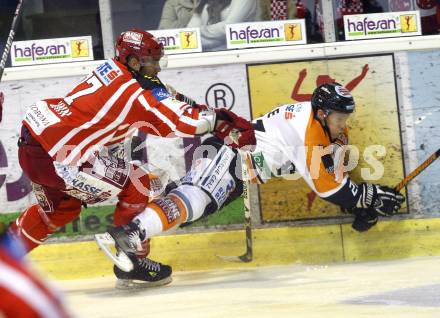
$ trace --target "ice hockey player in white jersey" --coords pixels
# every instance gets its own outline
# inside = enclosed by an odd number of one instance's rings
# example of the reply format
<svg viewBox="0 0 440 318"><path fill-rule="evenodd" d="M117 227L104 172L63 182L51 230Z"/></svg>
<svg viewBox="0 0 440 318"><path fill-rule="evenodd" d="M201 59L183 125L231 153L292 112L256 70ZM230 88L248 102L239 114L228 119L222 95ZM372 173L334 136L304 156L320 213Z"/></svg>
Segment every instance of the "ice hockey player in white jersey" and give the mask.
<svg viewBox="0 0 440 318"><path fill-rule="evenodd" d="M347 121L355 109L355 102L349 91L338 83L322 84L314 90L311 102L283 105L253 121L257 141L256 148L246 157L249 164L251 181L265 182L269 178L291 173L298 172L316 194L323 199L339 206L356 216L352 227L359 231L366 231L377 222L379 216L389 216L397 212L404 201L404 197L390 187L367 183L355 184L347 174L340 171L342 156L335 156L335 150L347 143L348 137ZM148 204L145 210L126 225L111 229L108 233L115 241L117 248L130 259L134 256L142 241L185 222L190 222L216 211L241 194L242 187L240 158L237 151L228 147L215 138L209 138L196 151L199 155L192 168L184 178L167 195ZM116 265L123 267L127 265L127 258L123 257L116 261Z"/></svg>

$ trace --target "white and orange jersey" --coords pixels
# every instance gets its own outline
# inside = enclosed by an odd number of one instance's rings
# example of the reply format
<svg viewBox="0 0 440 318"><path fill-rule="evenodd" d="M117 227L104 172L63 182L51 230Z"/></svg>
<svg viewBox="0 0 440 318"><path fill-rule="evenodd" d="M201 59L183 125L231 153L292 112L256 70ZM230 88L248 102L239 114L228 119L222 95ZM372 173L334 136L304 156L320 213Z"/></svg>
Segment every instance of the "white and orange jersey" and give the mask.
<svg viewBox="0 0 440 318"><path fill-rule="evenodd" d="M135 77L126 66L111 58L99 66L62 99L49 99L38 102L28 108L24 118L23 123L31 132L33 136L43 147L54 160L66 165L81 165L93 151L104 145L120 142L129 130L140 129L146 133L162 136L177 136L186 137L195 135L199 119L199 110L173 98L159 79L146 77Z"/></svg>
<svg viewBox="0 0 440 318"><path fill-rule="evenodd" d="M335 172L334 156L330 153L332 141L319 121L314 116L310 101L302 103L282 105L261 117L253 121L256 132L257 145L252 154L253 163L258 172L258 177L263 181L272 175L278 176L297 172L320 197L341 205L346 205L339 201L344 200L351 208L355 195L349 190L353 187L347 175L338 176Z"/></svg>

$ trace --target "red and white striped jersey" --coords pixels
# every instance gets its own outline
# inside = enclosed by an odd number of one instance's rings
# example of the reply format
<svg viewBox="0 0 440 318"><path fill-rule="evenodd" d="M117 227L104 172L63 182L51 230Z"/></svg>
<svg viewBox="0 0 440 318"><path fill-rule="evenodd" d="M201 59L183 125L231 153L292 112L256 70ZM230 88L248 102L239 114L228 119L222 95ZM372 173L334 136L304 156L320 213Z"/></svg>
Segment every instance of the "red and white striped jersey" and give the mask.
<svg viewBox="0 0 440 318"><path fill-rule="evenodd" d="M13 318L67 318L72 316L66 310L62 301L58 294L41 281L28 267L27 264L22 262L11 255L10 248L15 248L15 246L9 247L2 243L0 245L0 317Z"/></svg>
<svg viewBox="0 0 440 318"><path fill-rule="evenodd" d="M136 76L124 65L113 59L109 59L99 66L62 99L49 99L38 102L28 108L24 118L23 123L53 159L63 164L78 166L85 162L92 152L99 149L104 145L120 142L126 134L138 129L146 133L166 137L179 136L184 137L193 136L199 123L199 110L173 98L159 79L146 77Z"/></svg>

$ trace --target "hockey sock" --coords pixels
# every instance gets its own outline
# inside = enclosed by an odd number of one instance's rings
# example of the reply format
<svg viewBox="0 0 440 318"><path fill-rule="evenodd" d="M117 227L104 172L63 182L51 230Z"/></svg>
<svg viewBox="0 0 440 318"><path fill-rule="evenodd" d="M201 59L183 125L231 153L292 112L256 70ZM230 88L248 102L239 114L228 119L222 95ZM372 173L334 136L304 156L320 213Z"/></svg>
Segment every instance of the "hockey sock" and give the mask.
<svg viewBox="0 0 440 318"><path fill-rule="evenodd" d="M200 189L194 186L188 185L182 185L171 191L168 195L163 198L153 200L142 213L135 217L135 219L139 220L146 232L146 237L151 237L180 225L181 223L195 220L201 217L206 207L211 201L209 197Z"/></svg>

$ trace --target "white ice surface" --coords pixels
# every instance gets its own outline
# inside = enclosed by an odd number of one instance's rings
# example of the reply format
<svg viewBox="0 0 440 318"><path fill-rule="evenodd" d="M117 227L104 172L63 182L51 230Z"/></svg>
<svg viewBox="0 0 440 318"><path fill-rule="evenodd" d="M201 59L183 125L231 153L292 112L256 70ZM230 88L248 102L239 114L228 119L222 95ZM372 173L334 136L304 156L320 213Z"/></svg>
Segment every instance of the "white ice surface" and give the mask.
<svg viewBox="0 0 440 318"><path fill-rule="evenodd" d="M173 282L167 286L140 291L119 291L114 289L114 278L110 277L88 280L65 281L61 283L61 287L66 293L66 299L74 312L80 317L106 318L119 317L158 317L162 318L205 317L239 318L280 317L367 318L440 317L440 257L432 257L407 260L323 266L296 265L277 267L251 268L235 270L175 273Z"/></svg>

